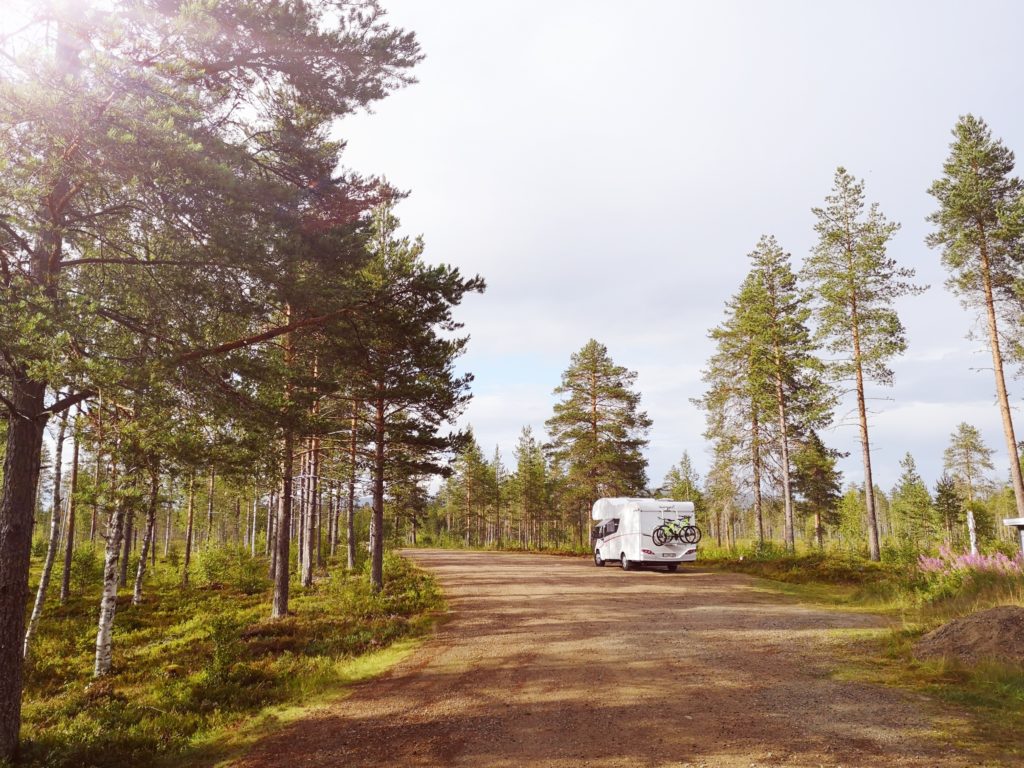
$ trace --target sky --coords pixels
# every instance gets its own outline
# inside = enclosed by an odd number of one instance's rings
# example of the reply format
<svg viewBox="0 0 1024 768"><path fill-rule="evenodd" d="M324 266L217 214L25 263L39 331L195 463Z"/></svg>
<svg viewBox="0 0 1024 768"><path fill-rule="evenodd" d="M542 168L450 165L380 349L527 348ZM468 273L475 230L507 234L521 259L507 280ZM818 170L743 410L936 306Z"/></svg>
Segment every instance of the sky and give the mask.
<svg viewBox="0 0 1024 768"><path fill-rule="evenodd" d="M942 473L942 452L959 421L975 424L996 453L999 478L1008 468L989 355L982 339L966 338L978 322L947 289L938 253L924 245L934 205L926 189L939 174L958 115L979 114L1011 149L1024 153L1024 107L1018 82L1024 69L1024 2L622 2L553 0L382 0L392 23L416 31L427 58L415 71L419 81L338 127L348 144L343 163L363 173L381 175L411 195L396 210L407 233L424 235L428 258L486 278L487 293L469 297L457 313L472 339L459 367L475 374L474 399L463 417L489 455L498 445L508 466L520 429L529 424L540 435L556 401L553 392L572 355L592 337L606 345L615 362L637 372L643 406L653 421L647 454L652 485L688 450L701 473L710 463L702 413L689 400L702 394L701 370L713 350L706 332L723 320L724 305L748 269L747 256L762 234L774 234L798 265L814 245L812 206L821 205L840 164L865 181L867 197L901 225L889 252L930 290L898 302L910 348L894 362L895 386L869 388L875 479L886 490L896 482L903 453L910 451L929 485ZM862 481L858 438L848 397L837 412L837 426L822 433L826 443L850 454L840 463L846 481ZM1021 381L1009 383L1020 422Z"/></svg>

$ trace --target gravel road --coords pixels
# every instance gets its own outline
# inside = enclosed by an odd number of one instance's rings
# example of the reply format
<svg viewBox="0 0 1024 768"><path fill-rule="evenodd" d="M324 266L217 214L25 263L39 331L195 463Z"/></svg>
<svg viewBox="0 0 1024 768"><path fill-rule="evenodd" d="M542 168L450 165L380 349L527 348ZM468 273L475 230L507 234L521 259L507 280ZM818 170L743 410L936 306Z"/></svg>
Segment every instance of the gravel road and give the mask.
<svg viewBox="0 0 1024 768"><path fill-rule="evenodd" d="M983 762L946 744L935 725L951 716L920 696L892 689L831 679L840 651L836 630L883 627L880 617L810 608L759 588L757 581L741 575L707 572L686 565L676 575L653 571L623 572L617 567L596 568L587 560L534 555L418 550L405 553L438 576L450 602L451 616L425 645L383 678L361 685L353 694L261 741L241 765L253 768L316 766L618 767L903 766L930 768L979 765Z"/></svg>

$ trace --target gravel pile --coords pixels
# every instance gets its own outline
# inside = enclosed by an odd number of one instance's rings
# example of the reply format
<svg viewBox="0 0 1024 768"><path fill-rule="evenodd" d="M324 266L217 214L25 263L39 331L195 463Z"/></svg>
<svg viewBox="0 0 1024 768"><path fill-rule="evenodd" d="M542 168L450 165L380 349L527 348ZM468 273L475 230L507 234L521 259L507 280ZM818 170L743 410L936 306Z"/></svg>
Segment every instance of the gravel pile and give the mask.
<svg viewBox="0 0 1024 768"><path fill-rule="evenodd" d="M982 611L954 620L923 636L915 646L915 654L921 659L944 657L972 663L984 660L994 660L1006 663L1024 665L1024 607L1006 605Z"/></svg>

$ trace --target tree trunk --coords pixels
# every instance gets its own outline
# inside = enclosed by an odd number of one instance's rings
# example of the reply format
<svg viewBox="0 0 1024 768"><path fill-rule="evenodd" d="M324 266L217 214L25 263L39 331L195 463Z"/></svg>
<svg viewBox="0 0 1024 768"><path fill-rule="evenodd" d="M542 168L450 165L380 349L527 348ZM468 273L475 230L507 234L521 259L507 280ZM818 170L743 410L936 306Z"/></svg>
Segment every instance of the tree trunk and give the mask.
<svg viewBox="0 0 1024 768"><path fill-rule="evenodd" d="M374 591L380 591L383 586L383 554L384 520L383 514L384 500L385 444L385 402L379 398L375 404L374 436L373 503L370 530L371 586Z"/></svg>
<svg viewBox="0 0 1024 768"><path fill-rule="evenodd" d="M173 517L173 509L171 505L168 506L165 524L164 538L163 557L166 559L169 555L171 541L172 537Z"/></svg>
<svg viewBox="0 0 1024 768"><path fill-rule="evenodd" d="M258 515L259 494L258 490L254 489L254 496L251 523L250 539L249 544L251 557L255 558L257 549Z"/></svg>
<svg viewBox="0 0 1024 768"><path fill-rule="evenodd" d="M216 473L215 469L211 468L209 481L208 494L207 515L206 538L204 544L205 548L209 548L212 542L214 507L214 498L216 477Z"/></svg>
<svg viewBox="0 0 1024 768"><path fill-rule="evenodd" d="M313 571L315 560L314 550L316 545L315 530L316 518L317 480L316 475L318 471L317 460L317 441L315 437L310 437L308 445L308 452L306 462L307 471L305 479L305 508L303 538L303 560L301 572L301 582L303 587L307 588L311 586L313 581Z"/></svg>
<svg viewBox="0 0 1024 768"><path fill-rule="evenodd" d="M858 413L865 481L865 495L867 522L869 541L869 558L874 561L880 561L880 543L871 462L870 447L865 397L865 388L863 372L857 298L854 293L850 298L852 322L852 332Z"/></svg>
<svg viewBox="0 0 1024 768"><path fill-rule="evenodd" d="M1018 517L1024 517L1024 480L1022 476L1011 410L1008 400L994 301L988 252L983 225L979 224L981 273L987 322L997 394L1009 459L1011 480L1013 486Z"/></svg>
<svg viewBox="0 0 1024 768"><path fill-rule="evenodd" d="M117 503L112 510L106 537L103 586L97 632L94 677L101 677L110 672L112 660L112 646L111 642L113 625L117 606L117 595L119 584L119 566L126 513L124 503Z"/></svg>
<svg viewBox="0 0 1024 768"><path fill-rule="evenodd" d="M752 404L751 437L751 454L753 477L753 499L758 543L763 544L765 540L765 535L762 504L761 484L760 430L758 417L756 411L756 406Z"/></svg>
<svg viewBox="0 0 1024 768"><path fill-rule="evenodd" d="M276 568L277 546L275 535L276 535L276 518L278 511L278 496L273 492L270 497L270 501L267 512L267 532L266 553L270 561L269 574L269 578L273 581L276 576Z"/></svg>
<svg viewBox="0 0 1024 768"><path fill-rule="evenodd" d="M792 493L788 437L788 426L785 395L781 373L782 362L780 350L776 342L774 353L776 364L776 393L780 434L781 470L784 505L784 538L786 549L791 553L795 552L795 536L794 513Z"/></svg>
<svg viewBox="0 0 1024 768"><path fill-rule="evenodd" d="M64 556L64 563L60 594L60 605L66 604L70 591L70 579L74 547L76 515L76 496L78 480L80 448L79 437L76 428L73 436L72 469L68 500L68 507ZM76 409L76 427L81 415L81 404Z"/></svg>
<svg viewBox="0 0 1024 768"><path fill-rule="evenodd" d="M359 407L359 403L353 403L353 409L351 419L351 429L349 449L349 468L348 495L346 513L346 526L347 570L352 571L356 566L356 547L354 527L354 515L357 445L357 411Z"/></svg>
<svg viewBox="0 0 1024 768"><path fill-rule="evenodd" d="M127 584L129 560L133 542L134 524L135 513L134 510L128 510L125 515L124 524L123 549L123 554L120 561L120 569L119 584Z"/></svg>
<svg viewBox="0 0 1024 768"><path fill-rule="evenodd" d="M182 585L186 588L189 584L189 570L193 545L194 530L195 492L195 470L192 470L189 477L187 508L187 517L185 537L182 579Z"/></svg>
<svg viewBox="0 0 1024 768"><path fill-rule="evenodd" d="M63 446L65 440L67 424L66 413L62 415L55 445L52 510L49 540L34 606L24 637L23 656L28 657L31 639L40 618L52 572L53 565L58 548L61 525L61 512L62 500L61 493Z"/></svg>
<svg viewBox="0 0 1024 768"><path fill-rule="evenodd" d="M273 538L276 512L277 508L277 496L272 490L268 496L266 531L265 552L267 556L272 558L273 554L276 550ZM271 570L271 578L273 575L273 570Z"/></svg>
<svg viewBox="0 0 1024 768"><path fill-rule="evenodd" d="M157 512L159 500L159 467L153 467L150 471L151 482L149 503L147 511L146 528L142 543L133 592L132 605L137 606L141 604L143 584L147 562L147 556L155 547L155 531Z"/></svg>
<svg viewBox="0 0 1024 768"><path fill-rule="evenodd" d="M275 552L274 592L271 617L276 619L287 616L288 610L290 558L290 544L292 504L293 440L291 431L285 430L281 463L281 485L279 499L277 525L277 538Z"/></svg>
<svg viewBox="0 0 1024 768"><path fill-rule="evenodd" d="M97 396L96 417L96 431L93 485L93 502L91 506L91 514L89 538L91 545L95 542L98 527L99 511L99 496L102 478L102 447L103 433L102 392Z"/></svg>

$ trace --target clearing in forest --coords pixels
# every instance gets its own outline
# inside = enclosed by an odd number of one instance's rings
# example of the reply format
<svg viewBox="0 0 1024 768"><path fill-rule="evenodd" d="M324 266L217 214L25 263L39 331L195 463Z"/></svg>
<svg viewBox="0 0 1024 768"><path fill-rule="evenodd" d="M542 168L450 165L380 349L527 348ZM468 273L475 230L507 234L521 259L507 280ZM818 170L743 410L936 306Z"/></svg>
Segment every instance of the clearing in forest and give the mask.
<svg viewBox="0 0 1024 768"><path fill-rule="evenodd" d="M882 617L803 606L761 588L757 580L741 575L700 571L624 573L616 567L595 568L589 561L538 555L423 550L406 553L438 576L449 597L452 615L432 640L385 678L365 684L350 697L318 711L261 742L242 764L248 768L315 765L378 766L596 766L743 766L974 766L991 763L950 744L947 734L958 731L958 715L930 699L896 689L833 679L845 639L886 626Z"/></svg>

